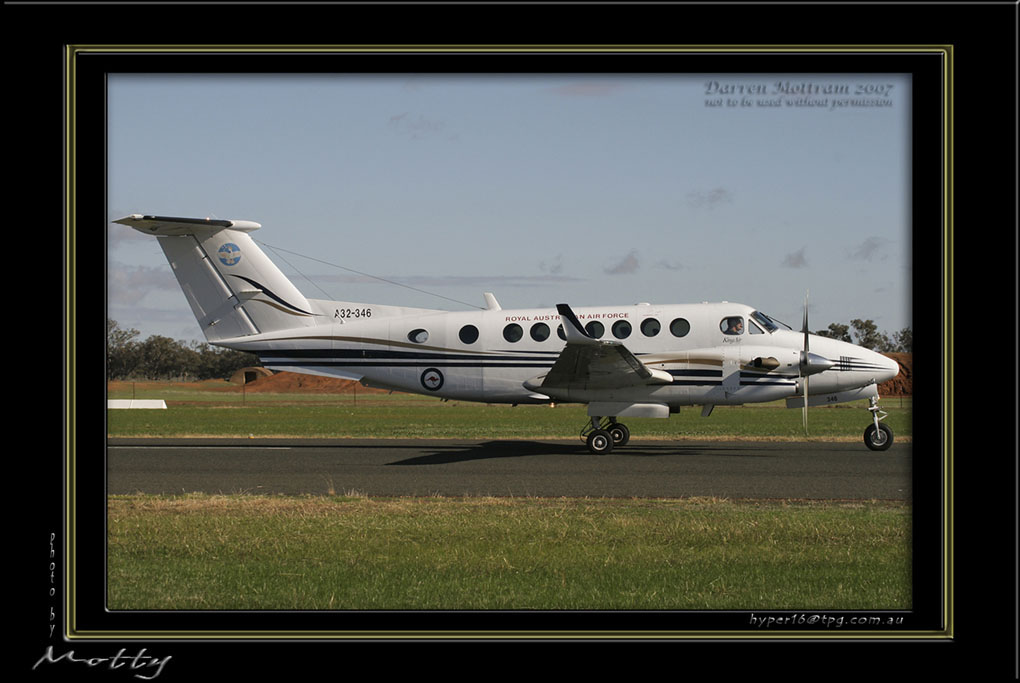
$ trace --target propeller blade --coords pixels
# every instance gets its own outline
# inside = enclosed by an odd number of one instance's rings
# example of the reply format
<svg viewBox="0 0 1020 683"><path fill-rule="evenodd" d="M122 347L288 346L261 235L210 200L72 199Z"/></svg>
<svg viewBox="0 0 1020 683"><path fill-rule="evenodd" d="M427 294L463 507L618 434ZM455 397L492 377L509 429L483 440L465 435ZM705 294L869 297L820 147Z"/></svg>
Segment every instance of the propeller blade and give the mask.
<svg viewBox="0 0 1020 683"><path fill-rule="evenodd" d="M804 337L803 349L805 354L809 351L809 343L808 312L808 298L809 292L806 292L805 298L802 329Z"/></svg>
<svg viewBox="0 0 1020 683"><path fill-rule="evenodd" d="M804 376L803 381L804 381L803 390L804 394L802 412L802 418L804 431L806 436L808 435L808 421L807 417L808 413L808 396L809 392L808 388L809 380L809 376Z"/></svg>
<svg viewBox="0 0 1020 683"><path fill-rule="evenodd" d="M803 347L801 355L799 371L803 379L803 396L802 419L805 435L808 435L808 421L807 417L809 397L809 380L808 376L805 372L809 359L809 338L808 315L808 303L809 291L806 291L805 298L802 329L803 333Z"/></svg>

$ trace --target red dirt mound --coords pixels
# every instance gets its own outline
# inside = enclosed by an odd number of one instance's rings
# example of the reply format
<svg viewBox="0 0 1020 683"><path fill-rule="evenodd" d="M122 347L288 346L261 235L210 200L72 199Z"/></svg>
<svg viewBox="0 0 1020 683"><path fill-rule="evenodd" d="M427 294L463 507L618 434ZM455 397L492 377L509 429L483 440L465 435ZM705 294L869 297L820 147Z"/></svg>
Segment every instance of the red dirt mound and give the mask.
<svg viewBox="0 0 1020 683"><path fill-rule="evenodd" d="M912 353L885 353L884 355L897 361L900 367L900 373L895 378L879 385L879 393L880 397L905 397L912 396Z"/></svg>
<svg viewBox="0 0 1020 683"><path fill-rule="evenodd" d="M354 381L320 376L288 372L278 372L270 376L260 378L245 385L245 391L250 392L283 393L351 393L356 391L360 393L387 393L384 391L365 387Z"/></svg>

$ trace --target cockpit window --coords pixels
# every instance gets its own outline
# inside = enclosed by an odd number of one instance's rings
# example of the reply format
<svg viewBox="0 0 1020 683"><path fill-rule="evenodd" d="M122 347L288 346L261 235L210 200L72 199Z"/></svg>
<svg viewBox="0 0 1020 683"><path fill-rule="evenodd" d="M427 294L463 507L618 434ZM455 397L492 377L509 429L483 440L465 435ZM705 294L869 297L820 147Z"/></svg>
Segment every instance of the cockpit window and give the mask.
<svg viewBox="0 0 1020 683"><path fill-rule="evenodd" d="M732 316L723 319L720 324L720 328L723 333L727 335L742 335L744 331L744 324L742 316Z"/></svg>
<svg viewBox="0 0 1020 683"><path fill-rule="evenodd" d="M752 320L748 320L748 332L753 335L758 334L764 334L764 331Z"/></svg>
<svg viewBox="0 0 1020 683"><path fill-rule="evenodd" d="M782 328L789 330L792 329L787 325L768 316L758 311L752 312L750 317L759 323L770 333Z"/></svg>

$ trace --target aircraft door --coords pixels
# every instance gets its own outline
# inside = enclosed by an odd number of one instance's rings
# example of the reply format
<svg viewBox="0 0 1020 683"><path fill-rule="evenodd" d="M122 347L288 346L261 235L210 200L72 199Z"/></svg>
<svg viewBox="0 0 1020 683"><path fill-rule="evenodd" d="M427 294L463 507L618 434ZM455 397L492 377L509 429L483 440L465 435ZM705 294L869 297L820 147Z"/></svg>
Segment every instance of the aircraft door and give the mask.
<svg viewBox="0 0 1020 683"><path fill-rule="evenodd" d="M732 398L740 389L740 344L724 344L723 349L723 384L722 384L726 399Z"/></svg>

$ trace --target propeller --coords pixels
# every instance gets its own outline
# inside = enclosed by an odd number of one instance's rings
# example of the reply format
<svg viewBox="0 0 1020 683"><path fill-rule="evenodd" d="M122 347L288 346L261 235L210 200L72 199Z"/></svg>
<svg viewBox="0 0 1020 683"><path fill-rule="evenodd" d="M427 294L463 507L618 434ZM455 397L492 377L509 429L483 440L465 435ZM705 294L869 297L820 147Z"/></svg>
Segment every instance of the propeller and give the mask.
<svg viewBox="0 0 1020 683"><path fill-rule="evenodd" d="M803 399L802 418L805 434L808 435L807 416L807 411L809 403L809 376L827 370L835 365L832 361L820 355L811 353L809 347L808 300L809 292L806 292L805 298L802 329L803 333L803 348L800 354L799 375L802 379Z"/></svg>

